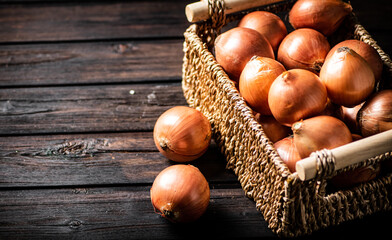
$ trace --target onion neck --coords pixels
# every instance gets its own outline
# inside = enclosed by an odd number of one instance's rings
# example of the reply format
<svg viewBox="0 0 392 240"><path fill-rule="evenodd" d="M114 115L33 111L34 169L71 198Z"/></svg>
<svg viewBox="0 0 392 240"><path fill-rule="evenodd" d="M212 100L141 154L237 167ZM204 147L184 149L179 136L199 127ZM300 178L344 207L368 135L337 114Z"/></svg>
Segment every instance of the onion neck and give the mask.
<svg viewBox="0 0 392 240"><path fill-rule="evenodd" d="M162 149L163 150L166 152L170 149L169 144L170 146L169 141L166 137L163 137L159 139L159 145Z"/></svg>

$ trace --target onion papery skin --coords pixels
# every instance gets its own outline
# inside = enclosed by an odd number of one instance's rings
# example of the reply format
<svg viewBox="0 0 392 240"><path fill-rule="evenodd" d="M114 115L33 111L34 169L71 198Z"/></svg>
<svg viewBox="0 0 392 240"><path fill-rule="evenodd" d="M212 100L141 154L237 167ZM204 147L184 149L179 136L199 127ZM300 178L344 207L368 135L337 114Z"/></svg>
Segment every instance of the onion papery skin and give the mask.
<svg viewBox="0 0 392 240"><path fill-rule="evenodd" d="M240 27L250 28L255 30L267 38L272 47L275 52L278 50L279 45L283 39L287 34L287 30L285 25L283 21L276 15L270 12L264 11L255 11L250 13L249 13L243 17L240 21L238 25Z"/></svg>
<svg viewBox="0 0 392 240"><path fill-rule="evenodd" d="M329 116L322 115L299 121L293 124L292 129L294 137L294 143L301 158L305 158L309 156L312 152L324 149L332 149L346 144L352 142L352 137L351 133L346 125L340 120L336 118Z"/></svg>
<svg viewBox="0 0 392 240"><path fill-rule="evenodd" d="M277 78L272 84L268 96L268 100L271 111L276 120L282 124L287 126L291 126L295 122L299 120L317 115L324 110L327 102L327 93L325 87L320 80L317 75L309 71L301 69L293 69L284 72L280 75Z"/></svg>
<svg viewBox="0 0 392 240"><path fill-rule="evenodd" d="M210 143L212 134L210 122L208 120L200 111L186 106L176 106L163 113L158 119L154 127L153 135L155 144L158 149L163 155L171 160L178 162L187 162L198 158L206 152Z"/></svg>
<svg viewBox="0 0 392 240"><path fill-rule="evenodd" d="M166 168L158 174L153 183L150 193L151 201L155 211L163 217L175 223L183 223L195 221L203 215L209 205L210 191L208 183L203 174L199 170L199 169L191 165L178 164Z"/></svg>
<svg viewBox="0 0 392 240"><path fill-rule="evenodd" d="M374 74L368 63L363 58L350 48L345 47L341 47L334 52L325 62L320 71L320 78L326 87L327 88L328 96L334 103L348 107L352 107L361 103L373 92L375 84L375 79Z"/></svg>
<svg viewBox="0 0 392 240"><path fill-rule="evenodd" d="M325 109L319 114L322 115L326 115L330 116L335 117L342 120L343 118L343 111L342 106L336 104L330 101L330 99L327 99L327 103Z"/></svg>
<svg viewBox="0 0 392 240"><path fill-rule="evenodd" d="M325 36L315 30L307 28L295 30L287 35L280 44L277 55L277 60L283 64L286 69L292 69L299 68L308 70L317 73L320 71L321 67L324 62L325 58L330 50L330 46Z"/></svg>
<svg viewBox="0 0 392 240"><path fill-rule="evenodd" d="M357 115L358 116L359 109L363 106L364 103L362 103L350 108L346 107L342 107L343 113L343 117L342 119L343 121L348 127L352 133L360 133L360 132Z"/></svg>
<svg viewBox="0 0 392 240"><path fill-rule="evenodd" d="M297 172L295 166L297 161L301 160L301 158L296 148L293 140L293 136L289 136L289 137L284 138L275 143L274 142L274 147L282 160L287 165L291 173Z"/></svg>
<svg viewBox="0 0 392 240"><path fill-rule="evenodd" d="M359 40L353 39L349 39L351 40L346 40L341 42L337 44L332 48L331 49L326 58L327 59L338 49L342 47L347 47L353 50L358 54L364 59L365 59L373 71L375 78L376 81L380 80L382 74L383 64L382 60L380 56L377 51L373 47L366 43Z"/></svg>
<svg viewBox="0 0 392 240"><path fill-rule="evenodd" d="M289 136L291 134L291 130L290 128L279 123L273 116L269 116L258 114L257 113L255 117L257 121L257 122L261 124L263 128L263 130L266 136L274 143L284 138Z"/></svg>
<svg viewBox="0 0 392 240"><path fill-rule="evenodd" d="M241 74L239 84L239 91L249 106L255 111L261 114L266 115L271 115L271 111L269 107L268 100L268 95L270 87L275 79L282 73L286 70L283 65L277 61L273 59L264 57L253 57L246 65L244 69Z"/></svg>
<svg viewBox="0 0 392 240"><path fill-rule="evenodd" d="M371 136L372 135L392 129L392 89L384 90L379 92L372 95L364 104L361 108L358 113L358 122L361 133L363 137Z"/></svg>
<svg viewBox="0 0 392 240"><path fill-rule="evenodd" d="M215 41L215 56L217 61L233 81L238 82L241 73L248 61L254 56L268 57L274 59L274 53L270 44L266 38L255 30L247 28L235 27L219 35Z"/></svg>
<svg viewBox="0 0 392 240"><path fill-rule="evenodd" d="M293 6L289 13L289 21L295 29L302 28L311 28L316 30L327 36L331 35L341 24L347 15L349 15L352 11L351 5L340 0L298 0Z"/></svg>
<svg viewBox="0 0 392 240"><path fill-rule="evenodd" d="M373 165L361 167L355 169L342 172L332 178L331 181L334 186L340 188L345 188L354 186L358 184L364 183L370 181L374 179L378 176L381 171L380 163L375 165Z"/></svg>

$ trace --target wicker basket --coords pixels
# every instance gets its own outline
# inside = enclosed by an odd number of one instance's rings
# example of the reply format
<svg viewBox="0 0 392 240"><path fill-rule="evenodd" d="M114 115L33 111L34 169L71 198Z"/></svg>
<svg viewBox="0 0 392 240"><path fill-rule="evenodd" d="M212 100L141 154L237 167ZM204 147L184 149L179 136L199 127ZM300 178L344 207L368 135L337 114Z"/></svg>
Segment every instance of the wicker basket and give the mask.
<svg viewBox="0 0 392 240"><path fill-rule="evenodd" d="M374 180L348 189L341 190L331 189L328 185L328 179L339 172L326 173L321 170L315 179L308 181L301 181L296 173L292 174L280 158L274 148L271 141L266 137L260 124L256 121L251 109L247 105L237 90L234 84L216 61L212 53L214 40L224 26L232 24L248 12L243 12L225 16L221 1L209 1L210 20L191 25L185 33L183 68L183 79L182 84L185 97L189 105L203 112L209 119L212 125L215 139L227 161L227 168L232 169L237 176L246 195L255 201L257 209L262 213L270 228L280 236L290 237L310 234L314 231L381 211L387 211L392 209L392 173L384 173ZM390 85L392 72L392 63L388 55L384 53L368 33L357 21L352 13L343 23L333 37L329 38L332 43L351 38L359 39L373 46L379 53L384 63L383 81L378 87L382 89L385 85ZM284 16L292 6L294 1L287 1L282 3L266 6L258 9L272 12ZM384 160L392 158L392 152L387 152L379 156L346 168L341 171L374 164ZM320 159L327 157L321 154Z"/></svg>

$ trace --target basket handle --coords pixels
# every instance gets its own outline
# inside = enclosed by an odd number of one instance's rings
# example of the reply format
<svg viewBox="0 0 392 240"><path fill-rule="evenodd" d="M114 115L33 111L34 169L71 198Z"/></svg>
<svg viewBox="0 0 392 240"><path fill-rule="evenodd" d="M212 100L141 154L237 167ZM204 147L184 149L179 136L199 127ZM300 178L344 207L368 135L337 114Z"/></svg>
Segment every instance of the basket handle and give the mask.
<svg viewBox="0 0 392 240"><path fill-rule="evenodd" d="M384 132L371 136L356 141L336 148L331 150L325 150L312 153L310 157L301 160L296 163L296 170L300 179L303 181L315 178L319 173L320 165L324 164L330 165L328 172L332 173L332 172L354 164L362 162L368 159L387 152L392 152L392 129ZM320 155L323 155L322 159L327 159L328 163L320 163Z"/></svg>
<svg viewBox="0 0 392 240"><path fill-rule="evenodd" d="M224 0L224 10L225 14L228 14L241 11L274 3L284 1L282 0ZM209 19L210 17L208 7L208 0L203 0L201 1L192 3L187 5L185 9L185 13L188 21L192 23Z"/></svg>

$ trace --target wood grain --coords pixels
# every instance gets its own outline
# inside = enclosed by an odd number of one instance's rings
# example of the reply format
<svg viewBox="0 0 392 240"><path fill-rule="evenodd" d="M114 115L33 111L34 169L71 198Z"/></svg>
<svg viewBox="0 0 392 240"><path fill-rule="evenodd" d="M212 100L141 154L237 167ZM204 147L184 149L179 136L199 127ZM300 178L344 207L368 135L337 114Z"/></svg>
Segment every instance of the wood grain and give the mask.
<svg viewBox="0 0 392 240"><path fill-rule="evenodd" d="M43 3L31 4L27 7L22 4L2 4L0 11L1 20L0 29L0 42L25 42L48 41L64 41L95 40L129 38L182 37L184 32L188 25L184 12L185 7L190 1L177 0L167 1L152 1L100 2L89 1L85 2L74 2L70 3L64 2Z"/></svg>
<svg viewBox="0 0 392 240"><path fill-rule="evenodd" d="M119 185L128 184L151 184L159 172L165 168L175 163L167 159L157 151L153 141L152 132L133 132L128 133L61 135L46 135L11 137L0 137L0 170L0 188L50 186L96 185L109 184ZM235 175L230 171L225 169L226 162L213 142L209 150L200 158L190 163L198 167L206 177L209 182L237 182Z"/></svg>
<svg viewBox="0 0 392 240"><path fill-rule="evenodd" d="M34 190L0 191L0 239L46 239L50 238L103 239L182 239L211 237L221 239L245 239L249 238L268 239L279 239L276 235L269 229L260 212L256 211L253 201L245 197L243 191L238 185L218 184L210 184L211 192L210 203L205 214L197 221L191 224L175 224L171 223L155 213L151 204L149 192L150 186L138 186L82 188L48 189ZM343 239L359 238L384 239L389 230L389 220L392 216L392 212L386 212L346 223L317 232L310 236L299 239L332 239L338 236Z"/></svg>
<svg viewBox="0 0 392 240"><path fill-rule="evenodd" d="M188 238L190 234L194 237L210 236L218 238L249 237L261 236L275 238L274 234L269 230L260 213L256 211L253 202L245 197L242 189L238 185L211 189L211 195L210 204L204 216L195 223L186 225L180 225L172 224L155 213L150 201L149 187L92 188L56 189L50 189L38 191L28 190L0 192L0 239L8 239L16 236L20 239L28 239L57 238L71 237L81 239L163 239L172 238L181 239ZM13 204L3 205L4 201Z"/></svg>
<svg viewBox="0 0 392 240"><path fill-rule="evenodd" d="M99 86L42 87L38 88L6 88L0 89L0 135L11 134L63 133L84 132L142 131L151 131L157 118L166 110L177 105L186 105L180 83L169 83L164 85L154 84L105 85Z"/></svg>
<svg viewBox="0 0 392 240"><path fill-rule="evenodd" d="M160 40L148 41L144 40L126 41L75 43L40 44L32 44L0 45L0 86L26 86L49 85L74 85L104 83L128 83L173 80L179 81L181 78L181 70L183 54L182 49L183 40Z"/></svg>

